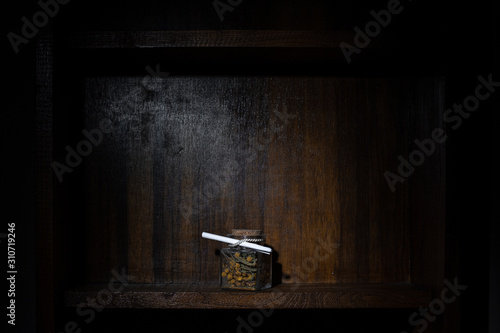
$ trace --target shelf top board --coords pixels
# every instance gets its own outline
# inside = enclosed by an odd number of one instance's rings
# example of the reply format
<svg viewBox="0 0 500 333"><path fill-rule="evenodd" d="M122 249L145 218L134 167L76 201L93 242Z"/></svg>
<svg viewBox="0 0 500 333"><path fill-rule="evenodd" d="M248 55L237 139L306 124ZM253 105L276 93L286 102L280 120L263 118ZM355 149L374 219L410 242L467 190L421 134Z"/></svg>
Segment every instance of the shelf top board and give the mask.
<svg viewBox="0 0 500 333"><path fill-rule="evenodd" d="M125 286L122 291L109 292L109 286L104 284L94 284L67 291L65 296L66 306L90 306L87 299L95 299L98 293L105 293L112 296L106 298L106 308L138 308L161 309L246 309L265 308L288 309L356 308L414 308L428 305L430 298L430 291L420 288L408 283L398 283L394 284L283 284L260 292L229 290L221 290L217 285L189 284L138 285L132 284Z"/></svg>
<svg viewBox="0 0 500 333"><path fill-rule="evenodd" d="M70 33L65 46L72 48L160 48L183 47L272 47L297 48L339 48L342 42L352 44L355 36L355 31L296 31L274 30L192 30L188 31L91 31ZM370 48L380 46L380 40L375 40L366 47Z"/></svg>

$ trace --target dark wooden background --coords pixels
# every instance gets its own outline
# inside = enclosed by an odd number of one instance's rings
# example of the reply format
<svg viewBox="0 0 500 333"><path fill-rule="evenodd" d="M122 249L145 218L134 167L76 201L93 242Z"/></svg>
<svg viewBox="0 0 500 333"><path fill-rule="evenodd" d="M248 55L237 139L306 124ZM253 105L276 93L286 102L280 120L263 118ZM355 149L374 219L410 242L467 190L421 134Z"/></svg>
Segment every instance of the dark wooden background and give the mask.
<svg viewBox="0 0 500 333"><path fill-rule="evenodd" d="M491 116L496 96L489 101L457 131L451 134L446 147L446 190L446 234L434 235L431 220L422 224L413 222L429 217L434 197L415 202L415 193L422 199L426 182L435 176L432 168L412 177L413 186L403 185L392 195L381 174L387 169L396 170L398 154L407 155L410 142L437 124L425 115L442 105L435 93L445 77L445 107L461 101L476 87L478 75L500 69L494 66L494 15L488 0L470 5L447 2L440 4L419 1L405 4L405 9L379 37L389 43L374 55L367 49L348 67L339 62L311 70L298 56L284 66L257 71L247 52L201 50L205 64L198 64L180 50L179 55L98 52L86 63L86 53L81 51L77 62L71 62L62 49L56 49L54 65L57 95L54 122L54 160L64 158L64 146L80 142L82 128L93 129L102 116L109 116L118 127L62 184L54 183L54 204L54 236L41 242L53 243L55 267L35 266L34 231L46 231L34 221L41 217L32 212L35 143L48 138L33 137L35 100L34 61L35 39L14 56L6 39L9 102L2 116L2 148L7 162L2 164L2 178L7 189L5 198L7 219L19 221L19 260L32 274L19 275L19 310L19 328L33 329L34 314L49 321L56 318L57 328L76 315L63 307L63 292L78 283L109 280L110 268L125 267L143 282L216 282L217 244L199 239L202 230L224 233L231 228L244 226L263 228L279 256L283 282L381 282L414 280L411 262L421 280L432 279L436 267L422 259L433 255L432 249L417 241L416 251L409 248L413 231L428 233L433 244L442 237L448 244L445 257L451 263L443 274L449 278L458 274L470 288L463 294L460 326L464 332L487 330L488 276L488 195L490 179L485 175L489 160L492 125ZM106 30L272 29L285 30L350 30L370 20L369 10L385 8L386 2L355 1L351 2L244 1L220 22L209 1L173 2L161 1L102 3L92 2L63 5L49 27L55 33L57 46L68 42L73 31ZM206 184L204 176L232 159L245 162L235 146L254 138L258 129L269 128L275 108L285 107L296 116L251 163L241 163L238 173L221 192L189 220L182 219L178 206L184 198L197 200L192 191ZM280 311L262 329L324 327L325 318L334 318L340 331L365 330L373 323L397 331L404 330L410 310L323 310L304 313ZM230 330L223 319L228 312L193 312L117 311L108 309L89 329L106 331L120 320L122 329L133 327L126 319L136 315L150 323L144 327L163 327L173 319L198 315ZM172 75L162 81L161 89L147 94L139 110L121 109L111 104L136 86L144 74L144 65L157 65ZM309 257L320 239L330 239L339 247L314 273L301 275L295 264ZM20 17L39 11L38 4L17 2L6 10L4 35L21 27ZM42 298L34 308L35 275L39 286L54 294L54 302ZM266 58L289 59L288 55L272 50ZM232 57L226 63L220 56L225 52ZM289 317L299 318L294 326L287 322ZM233 311L230 318L249 314ZM201 133L196 141L189 131ZM367 322L350 326L363 317ZM427 253L414 257L419 248ZM479 315L466 315L480 308ZM321 324L308 326L308 319Z"/></svg>
<svg viewBox="0 0 500 333"><path fill-rule="evenodd" d="M188 77L166 77L158 93L146 100L139 99L129 107L124 103L115 104L140 85L140 78L86 78L86 128L97 128L101 119L110 119L114 129L85 162L87 258L89 281L108 281L111 268L124 266L141 283L216 283L218 267L215 250L224 245L200 239L202 230L226 235L233 228L255 228L264 230L279 259L286 282L409 282L409 219L407 186L401 184L393 194L383 175L386 170L397 171L398 155L407 155L407 132L410 111L418 114L441 109L439 98L434 92L439 84L423 80L304 77ZM322 242L333 248L331 255L313 271L314 263L303 264ZM290 117L284 123L278 116L285 113ZM425 100L414 109L410 110L418 100ZM310 274L297 275L299 270Z"/></svg>

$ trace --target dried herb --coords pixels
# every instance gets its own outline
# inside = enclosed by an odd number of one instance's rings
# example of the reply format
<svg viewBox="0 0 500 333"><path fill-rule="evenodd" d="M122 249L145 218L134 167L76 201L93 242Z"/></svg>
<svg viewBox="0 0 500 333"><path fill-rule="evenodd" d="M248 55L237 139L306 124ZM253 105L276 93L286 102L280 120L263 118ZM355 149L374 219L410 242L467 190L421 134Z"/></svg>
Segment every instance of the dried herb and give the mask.
<svg viewBox="0 0 500 333"><path fill-rule="evenodd" d="M244 289L255 290L257 285L257 274L259 260L258 259L258 253L249 251L250 252L243 251L239 252L227 251L220 251L223 257L223 261L221 277L222 281L221 285L223 288L238 289Z"/></svg>

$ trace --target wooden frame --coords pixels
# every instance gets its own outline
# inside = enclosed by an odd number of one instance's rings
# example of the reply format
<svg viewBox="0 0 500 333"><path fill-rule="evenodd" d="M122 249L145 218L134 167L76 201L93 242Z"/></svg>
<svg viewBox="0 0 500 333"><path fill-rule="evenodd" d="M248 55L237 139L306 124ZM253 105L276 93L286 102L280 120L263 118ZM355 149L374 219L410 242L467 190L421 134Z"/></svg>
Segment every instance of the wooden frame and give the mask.
<svg viewBox="0 0 500 333"><path fill-rule="evenodd" d="M434 298L439 296L447 265L446 256L446 153L444 145L436 147L436 151L403 185L408 194L406 205L409 213L409 279L400 283L373 283L341 284L331 283L295 285L285 284L265 293L239 293L236 299L225 291L220 291L211 284L193 286L180 284L136 285L129 290L117 293L115 300L107 306L119 308L182 308L189 309L208 308L254 308L257 302L266 302L266 307L281 308L408 308L425 307ZM54 157L53 146L53 108L58 102L54 101L53 80L54 46L50 31L38 40L37 51L37 139L37 213L38 265L40 274L38 280L38 306L47 307L47 312L39 318L40 331L54 331L54 319L62 306L61 297L65 293L65 306L76 306L85 302L86 298L95 296L103 285L97 284L74 288L76 283L86 281L70 281L71 273L63 272L65 259L58 254L68 249L64 231L60 226L61 217L66 214L62 208L54 204L53 197L58 201L68 190L67 185L61 187L55 183L51 166ZM311 48L335 54L334 63L340 58L337 39L321 33L301 32L224 32L204 31L183 32L117 33L110 32L79 35L61 46L76 52L102 48L130 52L146 48L153 53L156 46L160 52L169 47L198 47L217 48L222 47L283 48ZM444 88L442 79L432 78L420 85L415 85L415 90L421 89L419 97L426 96L435 104L417 106L410 110L406 131L409 140L405 144L410 152L414 147L412 139L427 137L434 128L443 128L442 120L438 117L443 108ZM422 113L426 106L431 108L428 113ZM273 302L276 293L280 295L278 300ZM378 54L383 55L386 50L382 48ZM202 303L197 302L198 297L204 299ZM85 274L85 268L80 268L80 272ZM434 329L440 331L439 323ZM54 218L54 213L63 215ZM374 45L376 55L378 45ZM445 319L441 325L447 325Z"/></svg>

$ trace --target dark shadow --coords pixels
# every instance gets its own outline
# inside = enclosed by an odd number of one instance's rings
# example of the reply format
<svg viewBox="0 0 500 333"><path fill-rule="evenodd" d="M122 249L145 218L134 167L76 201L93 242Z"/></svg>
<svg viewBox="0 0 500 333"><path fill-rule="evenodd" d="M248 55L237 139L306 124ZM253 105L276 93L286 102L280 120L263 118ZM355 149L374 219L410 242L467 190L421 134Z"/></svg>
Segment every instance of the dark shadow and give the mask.
<svg viewBox="0 0 500 333"><path fill-rule="evenodd" d="M278 261L279 256L279 252L278 252L273 249L272 256L272 260L271 264L272 270L272 286L276 286L282 283L283 272L282 271L282 266Z"/></svg>

